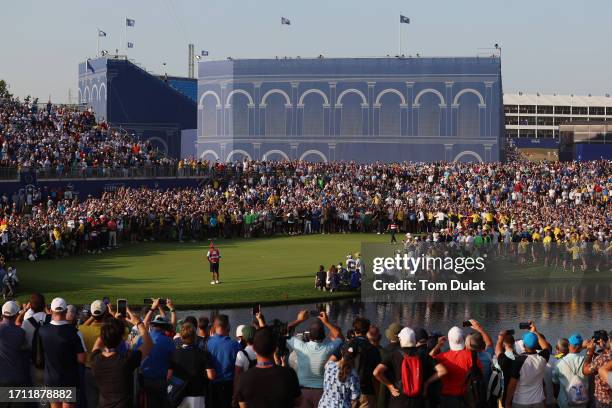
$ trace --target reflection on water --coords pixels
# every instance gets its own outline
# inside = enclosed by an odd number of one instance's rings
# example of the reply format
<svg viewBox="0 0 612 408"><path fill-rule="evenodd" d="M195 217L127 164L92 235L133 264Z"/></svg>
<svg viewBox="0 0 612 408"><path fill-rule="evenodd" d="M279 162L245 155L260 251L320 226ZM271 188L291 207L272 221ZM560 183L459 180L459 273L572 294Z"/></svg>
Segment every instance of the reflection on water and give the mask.
<svg viewBox="0 0 612 408"><path fill-rule="evenodd" d="M497 304L487 303L414 303L408 304L386 303L364 303L357 300L340 300L322 304L333 322L341 326L344 332L349 328L355 316L360 315L368 317L374 325L384 328L392 322L396 322L413 327L424 327L430 330L445 332L454 325L460 326L463 321L474 318L481 322L492 336L503 329L515 329L519 334L518 323L522 321L534 320L540 330L547 338L555 340L561 337L567 337L576 330L586 337L590 337L594 330L603 329L607 331L612 330L612 302L602 303L501 303ZM298 311L303 309L312 310L318 307L314 304L261 307L264 314L268 320L277 318L283 321L294 321ZM248 323L252 320L251 309L243 308L214 311L210 310L188 311L179 312L179 318L189 315L210 315L216 312L228 314L233 328L240 324Z"/></svg>

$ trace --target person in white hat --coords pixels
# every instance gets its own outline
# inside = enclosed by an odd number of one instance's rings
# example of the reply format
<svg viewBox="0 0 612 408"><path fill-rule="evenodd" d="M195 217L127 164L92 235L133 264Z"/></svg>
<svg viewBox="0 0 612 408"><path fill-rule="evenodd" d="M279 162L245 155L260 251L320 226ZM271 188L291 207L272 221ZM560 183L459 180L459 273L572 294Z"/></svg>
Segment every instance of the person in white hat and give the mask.
<svg viewBox="0 0 612 408"><path fill-rule="evenodd" d="M86 323L79 327L87 352L87 356L85 364L85 389L88 405L97 407L99 395L98 388L96 385L91 368L91 359L94 346L101 333L101 328L105 318L109 317L107 304L101 300L94 300L90 306L90 312L91 316Z"/></svg>
<svg viewBox="0 0 612 408"><path fill-rule="evenodd" d="M52 318L51 322L40 327L38 331L44 353L44 385L50 387L76 387L80 385L79 376L79 364L84 364L86 359L86 349L78 329L66 321L67 303L63 298L55 298L51 303ZM76 405L70 403L67 405Z"/></svg>
<svg viewBox="0 0 612 408"><path fill-rule="evenodd" d="M0 386L20 385L21 386L29 384L29 366L26 359L23 358L23 353L25 342L25 331L16 325L15 321L21 309L15 301L7 301L2 307L2 321L0 324Z"/></svg>

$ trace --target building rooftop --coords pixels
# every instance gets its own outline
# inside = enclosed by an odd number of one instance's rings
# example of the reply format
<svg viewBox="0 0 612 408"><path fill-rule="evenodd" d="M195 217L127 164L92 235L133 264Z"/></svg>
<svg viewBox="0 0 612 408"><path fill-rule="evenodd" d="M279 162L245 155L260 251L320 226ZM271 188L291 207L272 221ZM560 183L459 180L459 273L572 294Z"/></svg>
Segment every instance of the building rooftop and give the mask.
<svg viewBox="0 0 612 408"><path fill-rule="evenodd" d="M608 107L612 107L612 98L609 94L604 96L572 95L560 95L515 93L511 94L505 93L503 97L504 105L531 105L564 106L585 106Z"/></svg>

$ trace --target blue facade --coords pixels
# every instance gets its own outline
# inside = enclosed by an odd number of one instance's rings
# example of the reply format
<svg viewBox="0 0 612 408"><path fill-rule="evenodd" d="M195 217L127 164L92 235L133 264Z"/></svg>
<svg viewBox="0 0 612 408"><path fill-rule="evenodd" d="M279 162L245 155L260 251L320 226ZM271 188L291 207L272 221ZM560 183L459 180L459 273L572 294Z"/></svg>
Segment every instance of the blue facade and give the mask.
<svg viewBox="0 0 612 408"><path fill-rule="evenodd" d="M196 103L197 101L197 79L193 78L179 77L167 77L162 76L161 79L166 81L171 87L177 90L187 96Z"/></svg>
<svg viewBox="0 0 612 408"><path fill-rule="evenodd" d="M149 140L161 150L174 157L180 157L181 130L196 128L196 105L195 100L174 88L158 77L147 72L127 59L117 58L99 58L79 64L79 101L92 107L98 119L106 120L113 126L122 128L132 133L141 140Z"/></svg>
<svg viewBox="0 0 612 408"><path fill-rule="evenodd" d="M234 161L246 156L255 159L302 159L312 161L353 160L360 162L385 161L500 161L500 139L503 134L503 116L500 58L342 58L338 59L273 59L206 61L199 62L197 155L211 160Z"/></svg>

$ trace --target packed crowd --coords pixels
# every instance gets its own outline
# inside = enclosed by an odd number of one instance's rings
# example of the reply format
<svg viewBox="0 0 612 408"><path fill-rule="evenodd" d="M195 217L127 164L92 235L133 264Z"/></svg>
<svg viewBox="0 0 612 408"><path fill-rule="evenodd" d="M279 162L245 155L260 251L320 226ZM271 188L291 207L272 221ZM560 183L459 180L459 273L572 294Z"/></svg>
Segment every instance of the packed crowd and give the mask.
<svg viewBox="0 0 612 408"><path fill-rule="evenodd" d="M98 197L80 197L72 191L27 189L1 196L0 228L2 253L8 258L33 258L102 251L119 243L152 240L194 241L220 237L248 237L282 234L373 232L384 233L394 226L394 232L417 234L429 240L474 238L480 236L499 242L509 235L514 240L542 241L548 234L555 243L571 240L600 241L606 249L612 241L612 161L601 161L574 163L514 163L464 164L460 163L400 164L359 164L348 162L326 163L245 161L226 165L222 177L212 179L196 188L162 190L121 188Z"/></svg>
<svg viewBox="0 0 612 408"><path fill-rule="evenodd" d="M96 300L83 312L57 297L48 306L41 294L33 294L24 306L10 300L3 305L0 327L0 386L35 385L54 387L77 387L71 406L88 407L260 407L264 408L287 407L498 407L610 407L612 403L612 348L607 331L597 329L589 339L576 332L563 339L547 339L531 320L517 325L524 332L515 338L515 330L503 330L494 339L474 318L451 328L446 335L393 323L383 332L364 317L356 317L346 334L322 311L301 311L293 322L267 321L259 308L251 320L232 330L227 315L177 318L175 306L170 299L155 299L139 313L131 311L126 300L118 300L116 310L108 300Z"/></svg>
<svg viewBox="0 0 612 408"><path fill-rule="evenodd" d="M159 153L150 143L136 140L126 131L110 130L105 122L97 123L91 110L80 111L61 106L47 104L46 109L39 109L37 101L27 98L23 102L13 98L0 98L0 167L15 167L21 170L36 170L48 177L63 177L67 173L84 176L111 174L111 170L126 170L147 166L176 166L176 162Z"/></svg>

